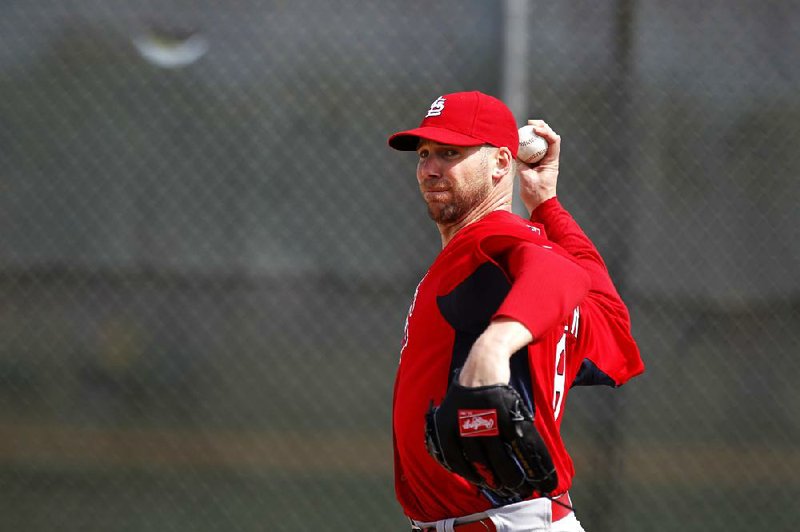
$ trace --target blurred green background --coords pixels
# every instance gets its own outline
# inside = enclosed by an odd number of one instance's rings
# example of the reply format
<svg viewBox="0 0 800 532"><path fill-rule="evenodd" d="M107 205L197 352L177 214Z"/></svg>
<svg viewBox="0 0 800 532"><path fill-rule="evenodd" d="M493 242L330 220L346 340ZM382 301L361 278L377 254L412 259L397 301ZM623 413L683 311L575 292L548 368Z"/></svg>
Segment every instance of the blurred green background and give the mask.
<svg viewBox="0 0 800 532"><path fill-rule="evenodd" d="M414 288L439 249L439 238L416 191L413 156L386 148L389 133L416 125L437 95L476 88L506 99L520 121L543 117L563 136L560 198L598 245L629 307L648 372L621 389L577 389L570 397L563 433L578 468L572 498L587 531L793 531L800 517L800 397L795 386L800 365L800 233L799 151L800 125L800 7L796 2L741 0L722 2L459 0L393 2L298 0L228 2L75 0L47 4L11 0L0 5L0 492L0 531L407 530L393 495L390 422L392 387L405 316Z"/></svg>

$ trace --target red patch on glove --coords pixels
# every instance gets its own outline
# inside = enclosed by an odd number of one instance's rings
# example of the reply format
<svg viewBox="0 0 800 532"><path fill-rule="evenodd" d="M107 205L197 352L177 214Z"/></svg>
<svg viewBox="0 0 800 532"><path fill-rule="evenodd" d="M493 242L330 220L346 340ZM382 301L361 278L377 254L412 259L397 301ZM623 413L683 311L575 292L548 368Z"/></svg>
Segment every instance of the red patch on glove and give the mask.
<svg viewBox="0 0 800 532"><path fill-rule="evenodd" d="M494 436L499 435L497 416L497 409L487 409L485 410L458 410L459 432L461 437L471 437Z"/></svg>

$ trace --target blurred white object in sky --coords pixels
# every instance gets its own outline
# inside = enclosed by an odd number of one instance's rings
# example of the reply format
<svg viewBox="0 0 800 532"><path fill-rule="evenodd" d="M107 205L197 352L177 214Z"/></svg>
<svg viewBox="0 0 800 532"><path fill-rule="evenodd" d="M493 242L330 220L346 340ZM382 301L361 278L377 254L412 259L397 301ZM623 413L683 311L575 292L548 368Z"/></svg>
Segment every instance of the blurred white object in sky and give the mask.
<svg viewBox="0 0 800 532"><path fill-rule="evenodd" d="M144 59L150 63L163 68L179 68L187 66L199 60L209 50L209 44L206 38L199 32L183 33L182 34L151 29L147 33L139 35L133 38L133 44Z"/></svg>

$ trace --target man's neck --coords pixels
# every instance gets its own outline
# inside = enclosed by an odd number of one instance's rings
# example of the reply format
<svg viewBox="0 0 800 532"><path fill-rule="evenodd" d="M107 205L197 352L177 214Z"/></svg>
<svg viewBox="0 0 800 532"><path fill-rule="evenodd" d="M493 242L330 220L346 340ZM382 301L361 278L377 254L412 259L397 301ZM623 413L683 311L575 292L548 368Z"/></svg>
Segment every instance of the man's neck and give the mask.
<svg viewBox="0 0 800 532"><path fill-rule="evenodd" d="M443 248L452 240L459 231L471 224L478 221L492 212L497 211L505 211L512 212L512 207L510 201L506 201L504 198L499 201L484 205L480 205L471 211L461 220L452 224L443 225L437 224L440 234Z"/></svg>

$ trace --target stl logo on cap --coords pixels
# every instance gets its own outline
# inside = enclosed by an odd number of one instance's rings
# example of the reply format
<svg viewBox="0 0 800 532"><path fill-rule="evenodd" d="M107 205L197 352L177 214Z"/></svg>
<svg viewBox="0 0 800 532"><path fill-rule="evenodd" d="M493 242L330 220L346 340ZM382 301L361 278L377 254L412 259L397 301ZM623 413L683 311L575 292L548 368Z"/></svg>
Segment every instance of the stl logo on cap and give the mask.
<svg viewBox="0 0 800 532"><path fill-rule="evenodd" d="M444 108L445 101L446 101L444 97L441 96L435 100L432 104L426 115L426 118L436 116L440 116Z"/></svg>

